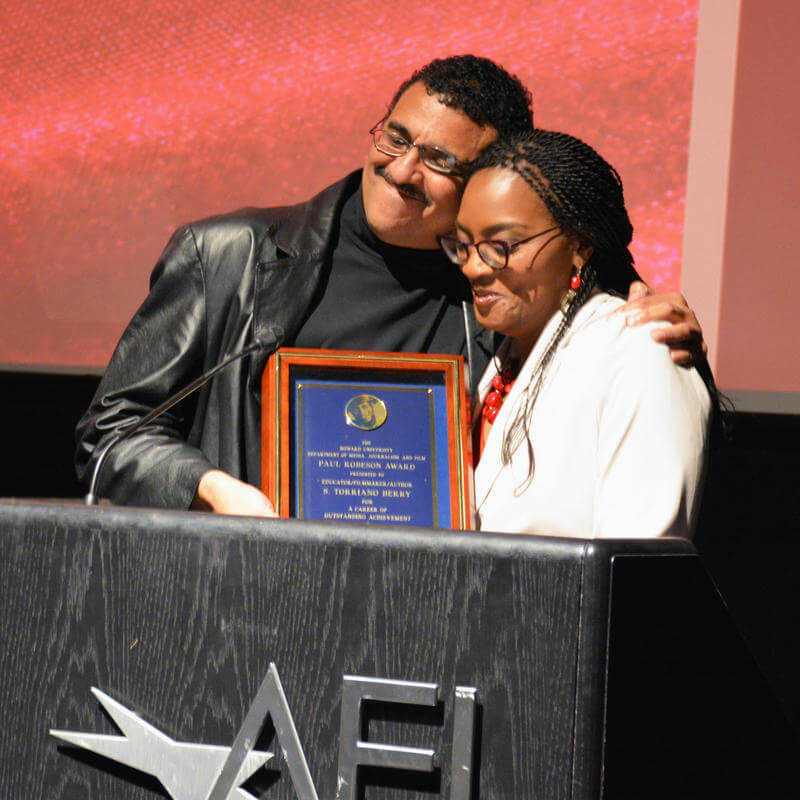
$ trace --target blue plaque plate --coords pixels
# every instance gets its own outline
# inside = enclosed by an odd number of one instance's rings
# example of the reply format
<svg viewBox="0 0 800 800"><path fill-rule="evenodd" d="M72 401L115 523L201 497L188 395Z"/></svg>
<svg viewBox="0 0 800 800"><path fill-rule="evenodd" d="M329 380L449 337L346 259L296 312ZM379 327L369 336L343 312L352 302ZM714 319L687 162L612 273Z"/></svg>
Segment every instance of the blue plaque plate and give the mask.
<svg viewBox="0 0 800 800"><path fill-rule="evenodd" d="M443 386L348 383L336 381L298 381L295 386L296 397L295 496L294 517L437 527L440 520L449 518L446 406Z"/></svg>

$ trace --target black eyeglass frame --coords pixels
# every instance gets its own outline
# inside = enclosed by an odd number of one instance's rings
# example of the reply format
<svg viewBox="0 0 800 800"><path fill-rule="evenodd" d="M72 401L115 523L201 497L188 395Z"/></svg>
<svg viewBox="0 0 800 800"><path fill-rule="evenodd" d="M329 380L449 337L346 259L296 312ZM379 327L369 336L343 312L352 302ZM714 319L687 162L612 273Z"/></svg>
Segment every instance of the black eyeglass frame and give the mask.
<svg viewBox="0 0 800 800"><path fill-rule="evenodd" d="M462 267L469 259L470 249L474 247L482 262L494 270L499 271L506 268L510 257L520 246L555 230L559 230L559 226L557 225L515 242L498 239L488 239L473 243L463 241L455 234L446 234L437 236L438 242L451 262ZM496 254L496 249L488 258L485 253L486 249L484 245L502 248L504 255L503 265L498 265L489 259ZM466 255L463 259L458 257L457 248L466 248ZM561 231L549 239L542 247L562 235Z"/></svg>
<svg viewBox="0 0 800 800"><path fill-rule="evenodd" d="M373 138L373 143L377 150L392 157L399 157L405 155L413 148L417 148L422 162L432 170L440 174L450 175L456 177L463 177L468 169L468 165L464 164L451 154L435 146L415 143L409 141L401 133L383 128L385 120L380 120L369 132ZM405 148L398 148L398 152L389 151L379 144L379 139L382 133L390 134L405 143ZM430 159L429 154L435 154L438 158L444 158L445 164L438 164Z"/></svg>

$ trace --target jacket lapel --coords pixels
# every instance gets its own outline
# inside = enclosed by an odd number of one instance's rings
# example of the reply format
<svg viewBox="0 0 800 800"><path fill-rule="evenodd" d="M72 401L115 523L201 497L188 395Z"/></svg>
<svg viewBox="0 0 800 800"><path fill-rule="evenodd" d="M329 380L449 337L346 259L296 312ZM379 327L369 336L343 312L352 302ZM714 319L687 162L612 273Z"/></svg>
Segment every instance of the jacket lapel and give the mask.
<svg viewBox="0 0 800 800"><path fill-rule="evenodd" d="M259 245L254 281L254 334L256 338L267 341L272 340L271 331L278 335L278 346L293 339L312 308L313 300L325 272L339 222L341 207L357 188L361 178L361 171L356 171L305 203L278 210L268 229L268 235ZM257 387L267 358L266 354L258 358L252 358L250 364L250 386Z"/></svg>

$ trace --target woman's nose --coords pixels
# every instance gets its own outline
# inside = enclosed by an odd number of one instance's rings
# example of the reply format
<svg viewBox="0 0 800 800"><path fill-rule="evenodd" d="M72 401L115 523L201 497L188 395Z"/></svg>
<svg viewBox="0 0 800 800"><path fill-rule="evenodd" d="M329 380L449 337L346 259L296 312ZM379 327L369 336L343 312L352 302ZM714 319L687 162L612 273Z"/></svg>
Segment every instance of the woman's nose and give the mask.
<svg viewBox="0 0 800 800"><path fill-rule="evenodd" d="M474 245L470 245L468 251L467 259L461 266L462 273L468 278L472 279L476 278L482 274L495 272L479 256L477 249Z"/></svg>

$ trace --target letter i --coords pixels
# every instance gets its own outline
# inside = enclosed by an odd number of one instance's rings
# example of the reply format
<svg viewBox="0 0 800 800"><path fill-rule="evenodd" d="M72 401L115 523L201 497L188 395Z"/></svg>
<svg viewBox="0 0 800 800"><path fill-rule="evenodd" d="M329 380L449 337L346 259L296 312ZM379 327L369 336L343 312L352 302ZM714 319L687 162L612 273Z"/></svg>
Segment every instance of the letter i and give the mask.
<svg viewBox="0 0 800 800"><path fill-rule="evenodd" d="M455 686L455 700L452 749L450 800L470 800L472 788L472 783L475 731L475 710L477 698L477 690L473 687Z"/></svg>

